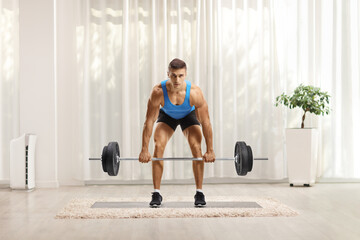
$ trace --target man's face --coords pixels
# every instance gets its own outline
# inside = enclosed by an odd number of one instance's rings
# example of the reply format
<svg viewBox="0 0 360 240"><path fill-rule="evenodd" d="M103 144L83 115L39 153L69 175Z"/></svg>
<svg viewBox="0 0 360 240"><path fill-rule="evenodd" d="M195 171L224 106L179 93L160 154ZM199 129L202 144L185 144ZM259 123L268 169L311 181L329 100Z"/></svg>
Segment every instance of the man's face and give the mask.
<svg viewBox="0 0 360 240"><path fill-rule="evenodd" d="M168 76L172 84L175 89L180 89L186 77L186 69L184 68L180 69L170 69L169 73L168 71Z"/></svg>

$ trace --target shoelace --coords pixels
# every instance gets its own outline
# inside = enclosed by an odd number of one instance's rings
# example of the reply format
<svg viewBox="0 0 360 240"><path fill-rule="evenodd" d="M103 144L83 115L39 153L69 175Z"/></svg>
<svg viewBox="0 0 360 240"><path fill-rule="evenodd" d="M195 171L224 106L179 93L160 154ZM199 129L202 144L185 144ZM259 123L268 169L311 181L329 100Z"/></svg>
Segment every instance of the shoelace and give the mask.
<svg viewBox="0 0 360 240"><path fill-rule="evenodd" d="M197 192L196 195L197 197L196 198L200 200L204 201L204 194L200 192Z"/></svg>
<svg viewBox="0 0 360 240"><path fill-rule="evenodd" d="M156 192L155 191L152 195L152 201L156 200L155 199L160 201L160 194Z"/></svg>

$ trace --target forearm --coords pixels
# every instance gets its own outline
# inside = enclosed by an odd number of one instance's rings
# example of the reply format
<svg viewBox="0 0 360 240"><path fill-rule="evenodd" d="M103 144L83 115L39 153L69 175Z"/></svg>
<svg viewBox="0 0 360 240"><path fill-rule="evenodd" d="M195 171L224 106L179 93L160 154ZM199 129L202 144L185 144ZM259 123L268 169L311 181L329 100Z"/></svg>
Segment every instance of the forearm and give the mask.
<svg viewBox="0 0 360 240"><path fill-rule="evenodd" d="M212 151L213 151L213 139L212 126L210 122L206 122L201 124L203 133L205 140L207 148L207 152Z"/></svg>
<svg viewBox="0 0 360 240"><path fill-rule="evenodd" d="M153 121L146 121L144 124L142 138L142 150L146 150L147 151L148 149L150 138L151 137L154 123Z"/></svg>

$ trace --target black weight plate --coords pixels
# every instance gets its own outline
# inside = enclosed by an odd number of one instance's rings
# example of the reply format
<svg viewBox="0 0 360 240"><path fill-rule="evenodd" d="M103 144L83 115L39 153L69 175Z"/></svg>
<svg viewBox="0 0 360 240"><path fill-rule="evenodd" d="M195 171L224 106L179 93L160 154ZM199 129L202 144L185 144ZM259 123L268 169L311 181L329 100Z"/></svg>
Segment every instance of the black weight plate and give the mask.
<svg viewBox="0 0 360 240"><path fill-rule="evenodd" d="M118 174L119 166L119 162L117 162L117 153L119 153L119 147L117 143L118 142L110 142L107 147L106 161L106 165L107 171L109 176L115 176Z"/></svg>
<svg viewBox="0 0 360 240"><path fill-rule="evenodd" d="M105 161L107 172L109 176L113 176L113 168L114 170L113 161L113 156L114 156L116 151L114 147L114 144L109 143L107 147L106 155L105 160Z"/></svg>
<svg viewBox="0 0 360 240"><path fill-rule="evenodd" d="M241 176L245 176L248 173L250 165L249 167L249 163L250 161L249 158L248 149L246 144L245 142L241 142L240 145L241 154L242 160L242 173L244 173L245 174Z"/></svg>
<svg viewBox="0 0 360 240"><path fill-rule="evenodd" d="M248 145L247 146L248 154L249 158L248 156L249 162L249 167L248 172L251 172L253 167L253 156L251 147Z"/></svg>
<svg viewBox="0 0 360 240"><path fill-rule="evenodd" d="M235 166L237 174L240 176L244 176L247 174L248 164L246 163L244 163L244 161L248 161L248 157L246 143L244 142L236 142L235 147L234 154L234 158L237 154L239 157L239 158L237 162L235 162Z"/></svg>
<svg viewBox="0 0 360 240"><path fill-rule="evenodd" d="M120 152L119 145L116 141L116 148L117 156L120 157ZM117 168L115 172L116 174L114 175L117 175L120 167L120 161L117 161L117 159L116 159L117 165L116 163Z"/></svg>
<svg viewBox="0 0 360 240"><path fill-rule="evenodd" d="M107 172L106 165L106 156L107 146L104 146L101 157L102 164L102 168L104 172Z"/></svg>
<svg viewBox="0 0 360 240"><path fill-rule="evenodd" d="M242 167L241 160L242 162L242 160L240 156L241 151L240 150L240 142L236 142L234 152L234 157L238 156L238 157L235 162L235 168L238 175L241 175Z"/></svg>
<svg viewBox="0 0 360 240"><path fill-rule="evenodd" d="M239 142L236 142L234 150L235 164L235 168L238 175L240 175L241 171L241 167L240 160L241 162L240 155L240 147L238 143ZM236 160L236 156L240 156L237 158Z"/></svg>

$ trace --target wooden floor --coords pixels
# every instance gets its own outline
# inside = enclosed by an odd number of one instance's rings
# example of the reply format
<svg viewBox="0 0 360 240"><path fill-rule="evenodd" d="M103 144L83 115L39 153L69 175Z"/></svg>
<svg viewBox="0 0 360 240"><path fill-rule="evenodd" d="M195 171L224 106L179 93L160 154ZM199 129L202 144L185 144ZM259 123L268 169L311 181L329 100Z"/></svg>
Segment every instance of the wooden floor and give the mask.
<svg viewBox="0 0 360 240"><path fill-rule="evenodd" d="M277 184L216 184L203 186L206 196L249 196L272 197L298 211L300 215L296 217L232 218L214 218L131 219L105 220L87 220L81 219L65 220L53 219L57 212L71 199L77 197L119 197L150 196L152 190L151 185L121 185L74 187L63 187L56 189L37 189L32 192L20 192L7 189L0 189L0 239L47 239L155 239L184 239L188 240L197 239L231 239L292 240L298 239L311 240L325 239L360 240L360 183L337 184L319 183L310 188L298 187L291 188L285 183ZM162 196L188 196L190 202L194 197L194 185L163 185L162 190Z"/></svg>

